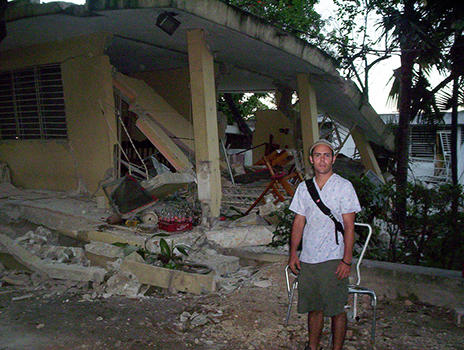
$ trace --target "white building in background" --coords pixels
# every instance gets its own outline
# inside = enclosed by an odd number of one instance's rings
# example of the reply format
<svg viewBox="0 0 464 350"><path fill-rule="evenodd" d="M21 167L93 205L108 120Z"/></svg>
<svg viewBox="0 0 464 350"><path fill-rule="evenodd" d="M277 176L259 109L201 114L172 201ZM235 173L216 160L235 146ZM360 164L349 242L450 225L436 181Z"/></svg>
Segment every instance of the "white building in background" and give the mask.
<svg viewBox="0 0 464 350"><path fill-rule="evenodd" d="M420 181L439 184L448 183L452 181L451 174L451 151L452 147L451 138L451 114L447 113L444 117L444 122L433 128L419 123L413 123L411 126L411 137L409 150L410 162L409 177L411 181ZM457 158L458 182L464 185L464 111L460 111L458 115L457 148Z"/></svg>
<svg viewBox="0 0 464 350"><path fill-rule="evenodd" d="M447 113L444 117L443 123L433 127L415 122L411 124L411 137L409 149L409 172L408 176L410 181L420 181L428 183L441 184L452 182L451 175L451 114ZM458 115L457 156L458 182L464 185L464 111L460 111ZM356 146L350 136L344 144L340 152L346 156L352 158L357 158ZM398 114L384 114L380 117L387 123L398 123Z"/></svg>

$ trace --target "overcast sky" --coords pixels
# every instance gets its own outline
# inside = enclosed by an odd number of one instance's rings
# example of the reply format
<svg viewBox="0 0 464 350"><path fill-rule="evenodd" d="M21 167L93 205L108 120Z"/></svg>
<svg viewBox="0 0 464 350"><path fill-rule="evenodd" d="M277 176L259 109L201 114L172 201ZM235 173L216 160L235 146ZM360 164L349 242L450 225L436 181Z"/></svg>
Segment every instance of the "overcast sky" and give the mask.
<svg viewBox="0 0 464 350"><path fill-rule="evenodd" d="M396 55L391 58L378 63L375 67L370 70L369 77L369 101L378 114L391 113L396 113L396 106L387 105L388 94L391 88L391 82L388 82L392 76L394 69L399 68L400 64L400 58ZM332 0L320 0L319 4L316 7L316 11L325 19L332 17L335 19L335 6ZM372 31L369 35L374 35L374 30L377 19L372 17L368 24L371 27Z"/></svg>

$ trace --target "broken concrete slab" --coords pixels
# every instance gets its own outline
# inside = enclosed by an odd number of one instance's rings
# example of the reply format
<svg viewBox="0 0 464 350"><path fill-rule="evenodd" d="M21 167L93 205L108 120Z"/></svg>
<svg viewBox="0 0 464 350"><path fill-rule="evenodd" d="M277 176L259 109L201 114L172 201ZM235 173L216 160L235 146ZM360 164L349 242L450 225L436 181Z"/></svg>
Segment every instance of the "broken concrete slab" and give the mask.
<svg viewBox="0 0 464 350"><path fill-rule="evenodd" d="M78 265L72 265L44 260L29 251L16 241L3 234L0 234L0 243L8 252L12 256L20 263L32 271L42 274L44 274L52 278L73 280L78 281L87 281L102 282L107 271L98 267L86 267Z"/></svg>
<svg viewBox="0 0 464 350"><path fill-rule="evenodd" d="M236 272L240 267L240 259L235 256L230 256L218 254L215 250L211 249L204 249L200 251L195 253L189 254L189 259L197 263L209 266L214 272L218 276L222 276L231 274Z"/></svg>
<svg viewBox="0 0 464 350"><path fill-rule="evenodd" d="M184 188L189 184L195 182L195 178L193 174L189 173L170 173L166 172L159 175L151 179L142 181L141 184L148 192L157 198L161 199L175 192L179 189Z"/></svg>
<svg viewBox="0 0 464 350"><path fill-rule="evenodd" d="M124 258L123 250L121 248L114 245L100 242L92 242L85 245L85 255L90 262L91 266L98 266L106 269L107 270L112 270L111 266L109 266L108 262L113 262L120 258Z"/></svg>
<svg viewBox="0 0 464 350"><path fill-rule="evenodd" d="M267 225L267 222L259 215L255 213L251 213L238 219L234 221L230 224L230 227L251 226L249 225Z"/></svg>
<svg viewBox="0 0 464 350"><path fill-rule="evenodd" d="M261 247L262 249L257 249L260 247L243 247L241 248L228 248L223 251L224 254L231 255L240 258L240 260L249 263L253 265L252 261L256 262L267 263L284 262L288 261L288 252L282 251L276 250L278 249L271 250L271 248Z"/></svg>
<svg viewBox="0 0 464 350"><path fill-rule="evenodd" d="M251 246L258 246L267 245L272 242L274 228L272 226L254 225L253 226L239 227L225 228L217 229L205 232L207 239L219 245L224 248L233 248Z"/></svg>
<svg viewBox="0 0 464 350"><path fill-rule="evenodd" d="M137 297L140 291L142 284L138 281L136 276L126 271L118 271L117 273L110 277L106 284L106 293L134 298Z"/></svg>
<svg viewBox="0 0 464 350"><path fill-rule="evenodd" d="M139 117L136 122L137 127L163 155L177 171L182 172L193 168L193 166L188 158L185 154L166 132L167 131L149 116L145 115L144 111L139 109L136 113L140 116Z"/></svg>
<svg viewBox="0 0 464 350"><path fill-rule="evenodd" d="M132 273L135 275L140 283L156 286L163 288L172 289L183 292L189 292L195 294L200 294L204 292L214 292L216 289L216 282L212 273L205 275L191 273L159 267L143 263L136 262L125 259L121 264L120 270Z"/></svg>

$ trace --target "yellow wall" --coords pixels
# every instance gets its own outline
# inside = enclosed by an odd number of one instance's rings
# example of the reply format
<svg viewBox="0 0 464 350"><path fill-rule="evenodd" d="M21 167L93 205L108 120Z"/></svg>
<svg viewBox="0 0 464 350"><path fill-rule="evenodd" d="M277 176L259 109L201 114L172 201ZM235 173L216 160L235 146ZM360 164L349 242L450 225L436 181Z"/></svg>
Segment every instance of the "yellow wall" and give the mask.
<svg viewBox="0 0 464 350"><path fill-rule="evenodd" d="M98 189L99 183L104 178L106 171L113 166L113 148L116 140L110 130L109 123L114 131L116 130L111 66L108 57L102 54L107 35L98 34L74 39L72 41L31 47L14 53L1 53L0 60L7 64L2 64L2 69L11 69L43 64L61 62L68 136L68 141L1 141L0 146L0 160L7 162L11 170L12 183L16 186L26 188L84 192L93 193ZM101 105L105 111L103 116Z"/></svg>
<svg viewBox="0 0 464 350"><path fill-rule="evenodd" d="M188 67L184 69L175 69L164 71L145 72L134 74L133 77L143 80L179 113L188 120L191 120L190 103L190 89L189 74Z"/></svg>
<svg viewBox="0 0 464 350"><path fill-rule="evenodd" d="M273 134L273 144L280 144L280 149L294 148L294 143L293 138L294 128L290 120L279 111L275 110L264 110L256 112L256 121L255 130L253 133L253 147L257 146L263 143L268 143L270 134ZM253 150L253 163L257 162L263 157L265 149L264 145ZM290 133L286 134L279 130L282 129L288 129Z"/></svg>

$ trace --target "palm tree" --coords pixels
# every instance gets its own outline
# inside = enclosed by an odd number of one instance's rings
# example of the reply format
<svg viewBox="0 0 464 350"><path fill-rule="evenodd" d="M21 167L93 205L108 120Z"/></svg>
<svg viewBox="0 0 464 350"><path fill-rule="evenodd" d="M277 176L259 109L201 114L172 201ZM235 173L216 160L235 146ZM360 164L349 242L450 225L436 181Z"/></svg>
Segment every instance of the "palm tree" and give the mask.
<svg viewBox="0 0 464 350"><path fill-rule="evenodd" d="M426 1L410 0L402 1L391 1L386 4L380 0L377 4L382 14L385 33L392 33L394 40L400 49L401 55L401 67L396 76L397 82L393 85L392 96L398 96L400 117L396 142L397 158L397 169L396 180L398 199L396 206L398 225L401 233L405 233L407 227L406 202L405 190L407 181L409 139L409 125L413 118L420 116L423 120L435 121L441 117L441 112L452 108L452 164L453 184L457 185L457 106L462 103L464 63L464 40L462 33L464 26L464 21L460 18L464 5L450 0L430 0ZM459 244L458 219L458 207L459 191L454 191L458 194L452 198L452 205L451 216L455 221L455 232L450 234L445 250ZM429 72L432 67L448 74L445 80L432 89L428 81ZM451 92L445 88L449 83L453 84Z"/></svg>
<svg viewBox="0 0 464 350"><path fill-rule="evenodd" d="M434 30L435 24L422 1L414 0L403 0L387 1L377 0L372 3L382 18L384 34L387 38L390 35L392 46L400 49L401 67L397 72L399 84L393 85L399 88L396 92L398 99L399 120L396 138L396 183L397 197L395 205L396 219L400 234L404 234L407 228L406 197L407 176L409 156L410 124L418 114L420 109L430 111L435 109L424 109L425 93L428 90L423 88L427 74L433 64L440 61L438 54L440 53L439 47L441 39Z"/></svg>

